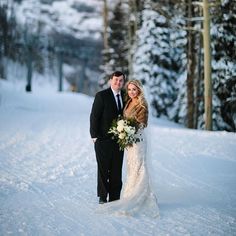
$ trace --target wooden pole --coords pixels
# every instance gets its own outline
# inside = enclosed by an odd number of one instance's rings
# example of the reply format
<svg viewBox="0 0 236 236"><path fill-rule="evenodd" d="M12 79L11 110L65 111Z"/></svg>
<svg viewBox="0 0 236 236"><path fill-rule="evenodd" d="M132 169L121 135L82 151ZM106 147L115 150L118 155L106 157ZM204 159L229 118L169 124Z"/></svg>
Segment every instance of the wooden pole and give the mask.
<svg viewBox="0 0 236 236"><path fill-rule="evenodd" d="M204 61L204 94L205 122L205 130L212 130L212 88L211 67L211 57L210 36L210 25L209 8L209 4L208 0L203 0L203 14L204 18L203 25L203 31Z"/></svg>

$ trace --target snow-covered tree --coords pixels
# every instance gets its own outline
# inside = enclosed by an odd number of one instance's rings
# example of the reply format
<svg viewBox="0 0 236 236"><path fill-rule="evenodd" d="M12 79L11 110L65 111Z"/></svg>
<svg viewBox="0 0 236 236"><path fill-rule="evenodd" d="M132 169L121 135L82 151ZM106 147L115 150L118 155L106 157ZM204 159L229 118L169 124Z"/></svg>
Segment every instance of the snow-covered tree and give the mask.
<svg viewBox="0 0 236 236"><path fill-rule="evenodd" d="M104 79L100 81L102 85L106 84L106 80L113 71L119 70L123 72L127 75L128 73L128 26L123 22L127 22L127 11L128 11L127 7L128 5L119 1L116 5L113 12L113 16L110 21L108 33L108 44L106 49L104 50L103 55L104 64L102 68L104 72L103 75Z"/></svg>
<svg viewBox="0 0 236 236"><path fill-rule="evenodd" d="M142 25L138 33L138 40L134 56L134 71L135 77L147 84L150 90L152 105L154 109L154 114L158 117L162 115L176 119L176 111L174 112L172 108L174 102L177 96L177 79L183 71L181 71L182 65L184 63L183 48L181 53L179 46L183 42L178 40L183 32L179 31L176 29L171 29L169 20L163 12L168 11L168 8L163 7L159 10L158 8L154 10L147 5L147 9L144 9L142 17Z"/></svg>
<svg viewBox="0 0 236 236"><path fill-rule="evenodd" d="M213 105L213 126L214 130L221 130L236 131L236 36L235 32L236 18L236 5L234 1L224 0L221 6L217 9L218 14L213 18L212 32L212 39L213 59L212 64L213 68L213 72L212 76L213 80L213 90L214 94Z"/></svg>
<svg viewBox="0 0 236 236"><path fill-rule="evenodd" d="M16 47L11 46L15 44L18 39L16 22L14 9L13 8L8 2L0 2L0 78L2 78L6 79L7 77L5 69L6 67L5 62L7 58L8 57L12 57L10 58L15 59L15 52L17 51Z"/></svg>
<svg viewBox="0 0 236 236"><path fill-rule="evenodd" d="M173 103L169 110L168 114L168 118L178 123L187 124L187 86L186 82L187 78L187 55L186 51L187 43L187 33L184 28L186 23L183 19L184 11L178 4L173 3L169 3L169 15L171 15L170 26L170 55L172 63L172 69L171 67L172 74L175 78L176 83L175 84L176 94L176 98Z"/></svg>

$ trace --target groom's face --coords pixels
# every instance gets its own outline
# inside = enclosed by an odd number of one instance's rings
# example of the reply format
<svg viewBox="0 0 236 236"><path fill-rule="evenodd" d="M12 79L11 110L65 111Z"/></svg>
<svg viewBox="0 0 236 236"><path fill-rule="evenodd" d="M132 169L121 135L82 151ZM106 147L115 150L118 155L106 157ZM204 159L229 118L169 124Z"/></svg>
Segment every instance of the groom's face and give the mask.
<svg viewBox="0 0 236 236"><path fill-rule="evenodd" d="M119 76L113 76L111 80L110 79L111 88L116 91L119 92L122 88L124 84L124 79L123 75Z"/></svg>

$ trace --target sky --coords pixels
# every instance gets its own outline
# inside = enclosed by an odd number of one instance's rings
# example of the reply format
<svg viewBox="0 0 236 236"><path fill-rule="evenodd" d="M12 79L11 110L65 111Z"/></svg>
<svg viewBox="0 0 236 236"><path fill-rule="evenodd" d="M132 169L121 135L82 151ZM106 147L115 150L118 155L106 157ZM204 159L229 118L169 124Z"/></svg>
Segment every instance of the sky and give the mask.
<svg viewBox="0 0 236 236"><path fill-rule="evenodd" d="M214 132L199 130L191 130L163 119L150 118L149 125L149 149L148 158L151 164L149 171L152 188L158 199L160 218L156 219L143 216L119 216L111 214L97 214L98 200L96 196L96 165L94 149L89 133L89 116L92 103L94 98L86 95L67 92L58 93L50 84L34 84L33 93L25 93L22 85L13 81L0 80L0 235L138 235L174 235L236 235L236 134L223 131ZM125 182L126 172L125 158L123 169L123 182Z"/></svg>

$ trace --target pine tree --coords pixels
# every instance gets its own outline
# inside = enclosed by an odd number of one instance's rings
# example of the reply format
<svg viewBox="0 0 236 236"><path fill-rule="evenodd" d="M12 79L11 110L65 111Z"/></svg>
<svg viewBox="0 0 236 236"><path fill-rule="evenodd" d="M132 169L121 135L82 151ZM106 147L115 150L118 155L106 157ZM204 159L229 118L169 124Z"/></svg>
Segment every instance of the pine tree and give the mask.
<svg viewBox="0 0 236 236"><path fill-rule="evenodd" d="M143 82L143 83L148 85L151 94L150 98L154 109L154 115L158 117L162 115L169 116L169 111L176 97L176 89L175 85L176 81L176 71L175 71L177 64L172 60L171 55L175 54L171 47L170 41L172 37L168 23L168 19L158 11L151 9L147 4L147 8L143 11L142 20L142 26L138 32L138 41L134 56L134 71L135 77Z"/></svg>
<svg viewBox="0 0 236 236"><path fill-rule="evenodd" d="M168 11L171 17L170 24L170 56L172 63L171 71L172 75L175 79L176 83L175 84L175 90L176 98L170 108L168 112L168 118L178 123L187 124L187 86L186 82L187 76L187 55L186 51L187 43L187 33L184 27L186 23L183 19L184 11L180 6L174 2L169 2Z"/></svg>
<svg viewBox="0 0 236 236"><path fill-rule="evenodd" d="M213 76L213 88L214 92L213 107L213 128L216 130L221 130L236 131L236 36L235 32L236 18L236 5L233 1L225 0L217 11L218 13L213 19L212 36L213 40L212 44L213 52Z"/></svg>
<svg viewBox="0 0 236 236"><path fill-rule="evenodd" d="M14 8L7 3L0 3L0 78L5 78L6 80L7 76L5 70L6 65L4 64L8 57L11 57L14 61L15 57L16 48L12 46L15 45L18 38L17 31L15 15Z"/></svg>
<svg viewBox="0 0 236 236"><path fill-rule="evenodd" d="M108 78L111 73L117 70L124 72L127 76L128 72L128 40L128 26L123 22L127 22L127 5L121 2L121 1L116 4L116 5L114 9L113 16L114 17L110 20L108 36L108 48L104 51L103 56L104 54L104 65L102 69L105 71L103 77ZM101 85L102 83L103 85L108 81L101 81Z"/></svg>

